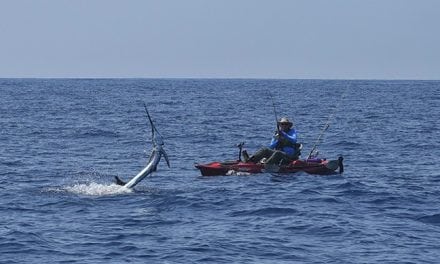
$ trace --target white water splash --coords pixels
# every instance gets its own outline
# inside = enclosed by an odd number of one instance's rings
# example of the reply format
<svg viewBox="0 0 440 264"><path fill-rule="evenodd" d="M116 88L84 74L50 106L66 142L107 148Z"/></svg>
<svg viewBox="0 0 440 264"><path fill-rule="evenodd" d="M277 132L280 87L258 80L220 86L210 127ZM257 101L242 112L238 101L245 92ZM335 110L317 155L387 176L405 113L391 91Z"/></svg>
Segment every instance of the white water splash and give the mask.
<svg viewBox="0 0 440 264"><path fill-rule="evenodd" d="M95 196L116 195L121 194L132 193L132 190L123 186L122 186L115 184L106 185L92 182L93 183L85 184L78 184L71 186L65 187L65 190L72 193L77 194Z"/></svg>
<svg viewBox="0 0 440 264"><path fill-rule="evenodd" d="M233 170L229 170L226 174L228 176L233 176L231 175L238 176L247 176L251 175L250 173L246 172L242 172Z"/></svg>

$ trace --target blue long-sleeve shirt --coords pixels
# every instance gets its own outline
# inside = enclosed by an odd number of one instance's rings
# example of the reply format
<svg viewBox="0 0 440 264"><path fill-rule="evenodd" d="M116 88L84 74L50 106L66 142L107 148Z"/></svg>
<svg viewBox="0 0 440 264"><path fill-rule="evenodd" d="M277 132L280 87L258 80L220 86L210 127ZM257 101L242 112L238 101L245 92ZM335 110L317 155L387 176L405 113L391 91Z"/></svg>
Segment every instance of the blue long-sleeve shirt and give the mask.
<svg viewBox="0 0 440 264"><path fill-rule="evenodd" d="M297 139L297 133L295 129L290 129L289 131L285 132L281 130L279 131L281 135L278 138L274 136L271 141L269 148L274 149L278 149L284 152L289 155L291 155L295 154L296 150L295 143L296 145ZM282 144L281 148L279 148L278 144Z"/></svg>

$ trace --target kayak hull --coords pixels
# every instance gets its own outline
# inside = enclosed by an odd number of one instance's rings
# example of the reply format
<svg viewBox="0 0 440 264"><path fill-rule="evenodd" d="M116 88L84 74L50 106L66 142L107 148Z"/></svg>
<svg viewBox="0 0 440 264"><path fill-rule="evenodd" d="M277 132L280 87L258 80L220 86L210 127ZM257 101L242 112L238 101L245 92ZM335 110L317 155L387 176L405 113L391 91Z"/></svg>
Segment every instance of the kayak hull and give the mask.
<svg viewBox="0 0 440 264"><path fill-rule="evenodd" d="M262 163L257 163L237 161L213 162L202 164L196 164L195 167L200 170L202 176L213 176L230 175L236 173L245 173L254 174L266 172L285 173L294 173L302 171L309 174L324 175L329 175L343 172L342 156L339 159L335 160L318 159L300 160L296 160L286 165L276 166L268 166Z"/></svg>

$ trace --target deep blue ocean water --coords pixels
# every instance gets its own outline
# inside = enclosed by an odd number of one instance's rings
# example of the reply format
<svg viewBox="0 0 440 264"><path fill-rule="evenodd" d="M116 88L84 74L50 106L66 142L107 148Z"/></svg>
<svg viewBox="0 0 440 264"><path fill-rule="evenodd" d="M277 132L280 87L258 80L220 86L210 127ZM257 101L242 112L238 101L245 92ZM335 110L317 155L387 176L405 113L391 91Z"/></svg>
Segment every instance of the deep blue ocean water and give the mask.
<svg viewBox="0 0 440 264"><path fill-rule="evenodd" d="M438 263L440 238L440 81L253 80L187 79L0 79L0 263ZM235 144L244 141L249 153L268 143L275 127L275 119L269 90L273 96L278 114L293 119L304 147L303 157L309 152L330 116L330 127L325 133L319 148L322 157L333 158L343 154L345 160L345 171L342 175L314 176L308 174L201 177L193 163L236 159L238 151ZM127 191L112 183L115 175L126 180L134 176L146 164L151 147L150 133L142 103L146 103L159 131L163 135L171 163L171 169L162 160L156 173L142 181L133 191Z"/></svg>

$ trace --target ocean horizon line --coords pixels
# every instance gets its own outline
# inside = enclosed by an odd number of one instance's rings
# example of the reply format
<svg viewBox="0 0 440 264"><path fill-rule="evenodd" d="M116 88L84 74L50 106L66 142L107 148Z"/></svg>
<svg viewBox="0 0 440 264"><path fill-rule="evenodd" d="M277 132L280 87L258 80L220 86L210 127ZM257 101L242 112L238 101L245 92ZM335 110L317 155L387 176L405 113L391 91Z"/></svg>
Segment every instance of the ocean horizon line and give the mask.
<svg viewBox="0 0 440 264"><path fill-rule="evenodd" d="M293 78L257 77L192 77L101 77L96 77L0 77L0 80L54 80L143 80L141 79L150 80L305 80L328 81L440 81L440 79L426 79L422 78L418 79L414 78L370 78L372 79L364 78Z"/></svg>

